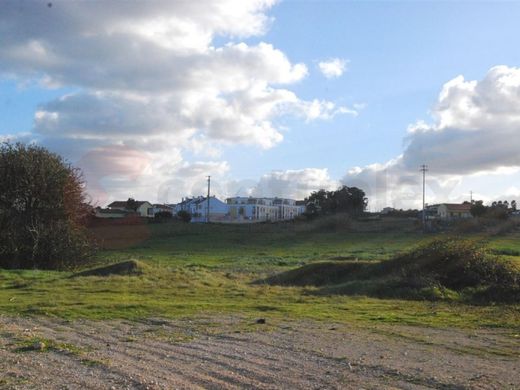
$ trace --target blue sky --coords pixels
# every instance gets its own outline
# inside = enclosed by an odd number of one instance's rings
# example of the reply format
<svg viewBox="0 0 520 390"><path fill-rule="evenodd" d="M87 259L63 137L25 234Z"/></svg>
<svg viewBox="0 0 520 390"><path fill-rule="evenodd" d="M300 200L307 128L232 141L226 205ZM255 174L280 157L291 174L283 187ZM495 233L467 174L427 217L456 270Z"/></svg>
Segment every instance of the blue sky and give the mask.
<svg viewBox="0 0 520 390"><path fill-rule="evenodd" d="M138 5L148 9L123 10L123 3L114 2L106 11L98 3L72 4L57 0L51 9L38 1L29 9L8 1L4 19L0 21L0 132L22 140L34 139L83 166L99 202L127 195L171 202L183 195L195 195L203 189L205 173L214 175L221 197L240 190L248 193L300 197L319 187L364 182L376 208L387 204L403 207L416 207L417 184L410 179L420 161L431 165L430 201L462 200L470 187L487 201L503 196L517 197L518 160L500 157L510 145L500 144L481 150L477 139L509 137L517 131L515 99L520 100L516 80L520 58L518 49L520 2L411 2L283 1L273 5L263 1L251 2L250 7L226 0L220 8L216 2L204 2L192 7L153 2ZM202 83L189 84L191 68L183 62L195 61L203 52L216 61L214 68L197 70L213 84L209 92ZM333 59L345 60L346 69L339 77L326 78L318 64ZM471 151L462 162L450 139L460 132ZM311 118L308 103L314 100L334 104L331 110L323 103L317 116ZM107 172L83 157L92 153L107 159ZM385 171L386 195L381 196L373 182ZM450 96L438 97L444 85L460 75L464 77L452 86ZM263 110L260 105L274 92L283 96ZM165 80L158 88L148 75L142 76L140 68ZM421 120L427 129L413 134L406 129ZM97 30L83 13L93 17L104 13ZM116 25L119 45L110 34L103 35L103 25L107 30ZM110 170L114 165L142 166L136 174L125 168ZM122 159L114 163L114 146L125 149ZM135 54L136 67L130 69L124 59ZM175 17L157 27L158 15ZM178 80L168 74L168 66L181 75ZM495 107L500 103L514 107L506 112ZM107 113L99 120L91 119L108 106ZM36 62L19 53L25 50L37 58ZM271 45L272 50L255 51L264 43ZM219 57L218 48L228 52L226 61ZM450 170L437 160L454 161ZM335 113L340 106L357 113ZM139 152L138 164L126 155ZM298 71L297 63L306 66L305 74ZM177 27L188 20L191 29ZM122 52L112 56L110 45ZM212 100L203 100L205 94L214 96ZM77 63L78 72L67 65ZM204 42L208 30L213 37ZM438 149L447 156L430 152Z"/></svg>
<svg viewBox="0 0 520 390"><path fill-rule="evenodd" d="M357 102L367 104L357 118L337 117L331 122L306 124L294 121L290 125L292 131L285 135L290 148L275 148L262 154L262 164L253 174L262 174L266 166L271 169L303 168L309 166L325 166L337 177L349 167L370 164L377 161L385 161L401 153L407 125L420 119L429 119L429 109L435 102L441 87L445 82L461 74L468 79L479 79L493 66L499 64L520 66L520 51L514 50L520 33L520 3L447 2L351 2L285 1L273 8L274 23L266 36L259 38L274 43L294 61L309 64L310 77L292 88L302 97L311 98L316 96L349 104ZM330 56L349 59L348 71L340 78L331 80L324 78L317 68L317 62ZM241 167L239 162L247 156L248 151L236 156L237 174L248 176L249 171Z"/></svg>

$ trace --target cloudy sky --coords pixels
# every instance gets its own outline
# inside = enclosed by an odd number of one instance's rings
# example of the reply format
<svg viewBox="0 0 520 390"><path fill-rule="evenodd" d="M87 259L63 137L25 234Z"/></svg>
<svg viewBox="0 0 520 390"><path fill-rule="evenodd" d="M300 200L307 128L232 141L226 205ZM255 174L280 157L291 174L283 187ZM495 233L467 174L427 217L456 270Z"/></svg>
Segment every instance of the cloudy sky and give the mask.
<svg viewBox="0 0 520 390"><path fill-rule="evenodd" d="M303 197L320 188L335 188L342 184L361 187L369 194L371 211L385 206L416 207L420 204L420 164L428 164L427 202L467 200L472 190L476 199L520 199L520 53L518 49L520 2L319 2L259 0L185 1L141 1L3 0L0 15L0 139L41 143L83 169L93 202L102 205L114 199L133 198L174 203L184 196L203 194L206 176L211 174L214 193L222 197L240 195Z"/></svg>

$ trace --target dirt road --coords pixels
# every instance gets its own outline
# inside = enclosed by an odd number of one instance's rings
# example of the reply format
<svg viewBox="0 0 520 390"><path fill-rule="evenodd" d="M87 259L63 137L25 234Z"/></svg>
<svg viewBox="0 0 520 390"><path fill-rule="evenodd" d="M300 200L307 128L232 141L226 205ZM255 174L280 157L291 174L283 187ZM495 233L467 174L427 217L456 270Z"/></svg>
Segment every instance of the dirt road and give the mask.
<svg viewBox="0 0 520 390"><path fill-rule="evenodd" d="M256 324L254 320L236 317L200 318L193 320L99 321L67 321L45 318L17 318L0 316L0 388L13 389L222 389L248 388L271 389L428 389L520 389L520 336L509 330L444 330L414 327L379 325L368 328L306 321Z"/></svg>

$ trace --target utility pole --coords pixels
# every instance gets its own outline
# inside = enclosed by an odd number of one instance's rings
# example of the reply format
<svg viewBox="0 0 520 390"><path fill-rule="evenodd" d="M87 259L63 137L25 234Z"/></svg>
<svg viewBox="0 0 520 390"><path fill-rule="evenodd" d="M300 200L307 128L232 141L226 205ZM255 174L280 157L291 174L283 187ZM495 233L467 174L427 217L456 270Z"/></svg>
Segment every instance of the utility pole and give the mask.
<svg viewBox="0 0 520 390"><path fill-rule="evenodd" d="M206 222L209 223L210 221L210 192L211 176L207 176L208 187L207 192L207 203L206 218Z"/></svg>
<svg viewBox="0 0 520 390"><path fill-rule="evenodd" d="M422 217L423 231L426 231L426 224L425 205L425 176L428 169L427 165L423 164L422 166L421 164L420 171L421 171L423 176L422 185L423 192L422 195L422 206L423 204L422 213Z"/></svg>
<svg viewBox="0 0 520 390"><path fill-rule="evenodd" d="M473 204L473 198L472 195L473 193L474 192L470 191L470 204Z"/></svg>

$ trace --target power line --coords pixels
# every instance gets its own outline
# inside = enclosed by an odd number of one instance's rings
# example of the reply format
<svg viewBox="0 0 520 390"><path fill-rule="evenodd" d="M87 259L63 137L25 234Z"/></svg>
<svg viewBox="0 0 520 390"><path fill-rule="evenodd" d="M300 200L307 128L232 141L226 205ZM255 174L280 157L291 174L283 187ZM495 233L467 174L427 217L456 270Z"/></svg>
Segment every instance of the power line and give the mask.
<svg viewBox="0 0 520 390"><path fill-rule="evenodd" d="M211 176L207 176L208 187L207 192L207 203L206 218L206 222L209 223L210 221L210 190L211 180Z"/></svg>
<svg viewBox="0 0 520 390"><path fill-rule="evenodd" d="M426 231L426 227L425 202L425 179L426 173L428 170L428 166L424 164L420 166L420 171L422 172L423 178L422 187L423 191L422 196L422 217L423 231Z"/></svg>

